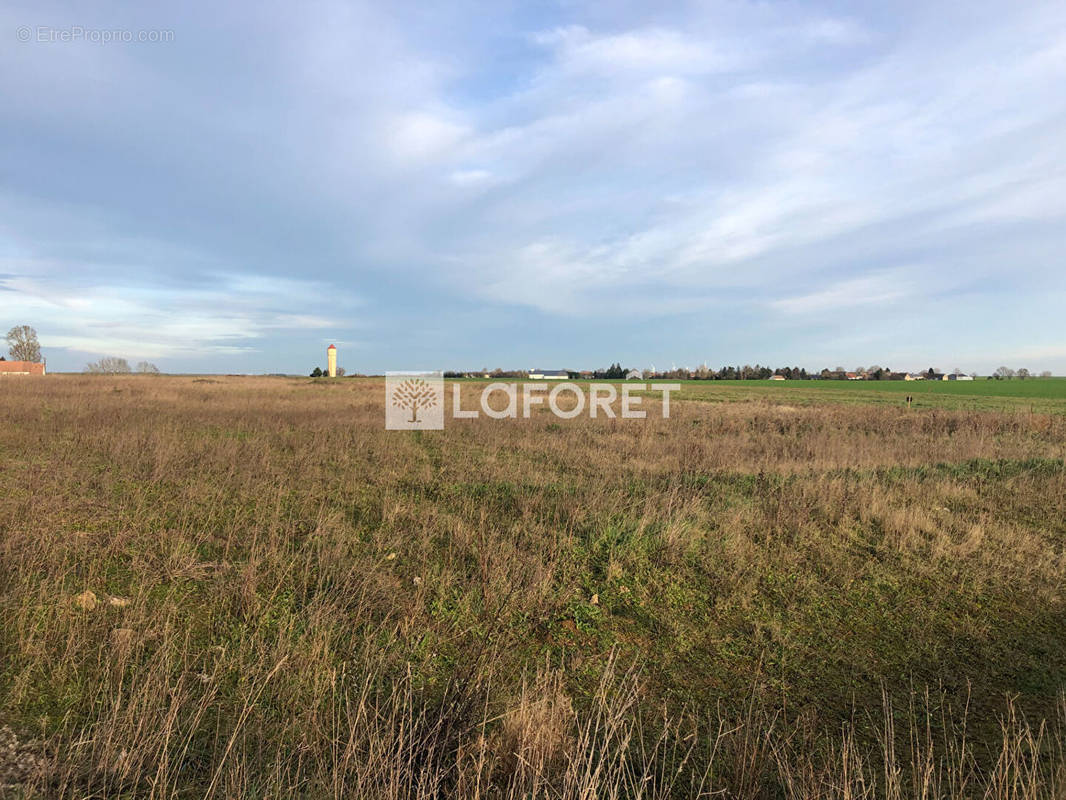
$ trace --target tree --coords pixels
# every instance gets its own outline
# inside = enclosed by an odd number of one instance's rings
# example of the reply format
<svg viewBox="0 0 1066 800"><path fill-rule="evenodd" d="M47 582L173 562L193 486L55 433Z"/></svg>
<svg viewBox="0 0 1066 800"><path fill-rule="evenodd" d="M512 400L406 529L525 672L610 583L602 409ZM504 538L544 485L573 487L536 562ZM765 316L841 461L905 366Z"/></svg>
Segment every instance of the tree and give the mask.
<svg viewBox="0 0 1066 800"><path fill-rule="evenodd" d="M1039 377L1044 378L1048 378L1052 377L1052 373L1048 370L1045 370L1041 372Z"/></svg>
<svg viewBox="0 0 1066 800"><path fill-rule="evenodd" d="M411 378L402 382L393 390L392 403L394 407L402 409L409 409L412 414L411 423L419 423L418 410L437 405L436 390L421 378Z"/></svg>
<svg viewBox="0 0 1066 800"><path fill-rule="evenodd" d="M342 367L337 367L336 372L337 377L343 377L346 373L345 369Z"/></svg>
<svg viewBox="0 0 1066 800"><path fill-rule="evenodd" d="M28 325L21 325L11 328L7 334L6 339L9 349L9 354L13 360L40 363L42 359L40 347L36 331Z"/></svg>
<svg viewBox="0 0 1066 800"><path fill-rule="evenodd" d="M83 371L90 374L128 374L132 371L129 364L126 359L115 357L103 357L97 362L88 364Z"/></svg>
<svg viewBox="0 0 1066 800"><path fill-rule="evenodd" d="M606 370L598 370L594 372L594 378L601 379L616 380L625 378L626 369L621 366L619 362L611 364Z"/></svg>
<svg viewBox="0 0 1066 800"><path fill-rule="evenodd" d="M142 361L137 364L136 372L143 374L159 374L160 372L157 366L152 363L146 361Z"/></svg>
<svg viewBox="0 0 1066 800"><path fill-rule="evenodd" d="M1023 380L1026 378L1030 377L1030 373L1028 369L1023 367L1018 369L1015 374L1018 378Z"/></svg>
<svg viewBox="0 0 1066 800"><path fill-rule="evenodd" d="M1013 377L1015 373L1014 369L1004 366L1000 366L995 370L993 374L998 378L1005 378L1009 379Z"/></svg>
<svg viewBox="0 0 1066 800"><path fill-rule="evenodd" d="M316 366L310 374L310 377L315 378L322 377L323 373L322 369L320 367Z"/></svg>

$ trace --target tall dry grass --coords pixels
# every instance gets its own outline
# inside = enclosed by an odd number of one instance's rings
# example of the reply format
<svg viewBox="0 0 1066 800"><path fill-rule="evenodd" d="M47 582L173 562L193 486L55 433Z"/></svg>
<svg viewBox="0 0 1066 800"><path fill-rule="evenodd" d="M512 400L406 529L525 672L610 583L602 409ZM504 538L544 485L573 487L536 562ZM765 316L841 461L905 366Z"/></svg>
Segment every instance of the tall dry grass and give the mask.
<svg viewBox="0 0 1066 800"><path fill-rule="evenodd" d="M1062 684L1066 683L1064 419L1052 416L828 406L793 409L766 404L675 403L671 420L451 420L444 432L409 434L382 430L383 386L371 381L53 377L4 385L0 410L0 720L47 751L46 770L19 778L20 791L46 796L269 797L1064 797Z"/></svg>

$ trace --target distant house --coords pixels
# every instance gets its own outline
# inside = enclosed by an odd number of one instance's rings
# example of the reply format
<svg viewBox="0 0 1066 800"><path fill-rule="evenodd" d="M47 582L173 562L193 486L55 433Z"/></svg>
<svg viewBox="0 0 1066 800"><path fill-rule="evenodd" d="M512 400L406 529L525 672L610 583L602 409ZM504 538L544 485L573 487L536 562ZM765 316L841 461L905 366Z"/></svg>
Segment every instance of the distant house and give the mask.
<svg viewBox="0 0 1066 800"><path fill-rule="evenodd" d="M566 370L551 370L533 369L529 371L528 378L534 380L566 380L570 373Z"/></svg>
<svg viewBox="0 0 1066 800"><path fill-rule="evenodd" d="M909 381L918 381L927 379L925 373L908 373L904 376L904 380Z"/></svg>
<svg viewBox="0 0 1066 800"><path fill-rule="evenodd" d="M852 372L847 372L845 377L849 380L863 380L864 376L858 373Z"/></svg>
<svg viewBox="0 0 1066 800"><path fill-rule="evenodd" d="M943 376L942 380L957 381L972 381L973 379L971 376L962 374L948 374Z"/></svg>
<svg viewBox="0 0 1066 800"><path fill-rule="evenodd" d="M636 369L631 369L626 373L625 378L627 380L640 380L643 376L641 371Z"/></svg>
<svg viewBox="0 0 1066 800"><path fill-rule="evenodd" d="M769 380L778 381L783 381L787 379L782 375L772 375Z"/></svg>
<svg viewBox="0 0 1066 800"><path fill-rule="evenodd" d="M45 364L26 361L12 361L0 360L0 377L11 376L38 375L46 375Z"/></svg>

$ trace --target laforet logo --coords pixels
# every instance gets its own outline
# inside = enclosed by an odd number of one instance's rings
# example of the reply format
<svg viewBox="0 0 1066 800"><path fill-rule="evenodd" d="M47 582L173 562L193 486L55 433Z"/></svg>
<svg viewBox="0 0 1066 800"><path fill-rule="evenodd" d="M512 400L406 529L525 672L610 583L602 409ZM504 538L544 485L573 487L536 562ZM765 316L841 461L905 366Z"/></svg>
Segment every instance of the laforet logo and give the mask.
<svg viewBox="0 0 1066 800"><path fill-rule="evenodd" d="M580 385L570 382L550 383L541 382L499 382L467 384L465 396L460 382L451 382L451 418L464 420L482 417L495 420L526 419L537 413L549 413L564 421L585 415L590 418L644 420L650 412L642 406L648 399L653 413L669 420L671 393L680 391L680 383L618 383L596 382ZM443 372L386 372L385 418L387 430L440 430L444 429L445 407Z"/></svg>
<svg viewBox="0 0 1066 800"><path fill-rule="evenodd" d="M418 413L419 409L429 408L438 404L434 389L424 380L420 378L414 378L403 381L393 392L393 406L411 411L410 424L420 424Z"/></svg>
<svg viewBox="0 0 1066 800"><path fill-rule="evenodd" d="M444 426L444 389L442 372L386 372L386 430L441 430Z"/></svg>

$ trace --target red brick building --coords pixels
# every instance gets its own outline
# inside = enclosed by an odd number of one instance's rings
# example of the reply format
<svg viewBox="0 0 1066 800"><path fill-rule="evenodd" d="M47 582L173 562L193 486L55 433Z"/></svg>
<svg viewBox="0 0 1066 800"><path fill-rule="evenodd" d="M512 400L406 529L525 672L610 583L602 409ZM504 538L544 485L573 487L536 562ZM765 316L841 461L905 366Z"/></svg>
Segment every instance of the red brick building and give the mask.
<svg viewBox="0 0 1066 800"><path fill-rule="evenodd" d="M25 361L8 361L4 360L0 362L0 378L8 376L35 375L45 375L45 364Z"/></svg>

